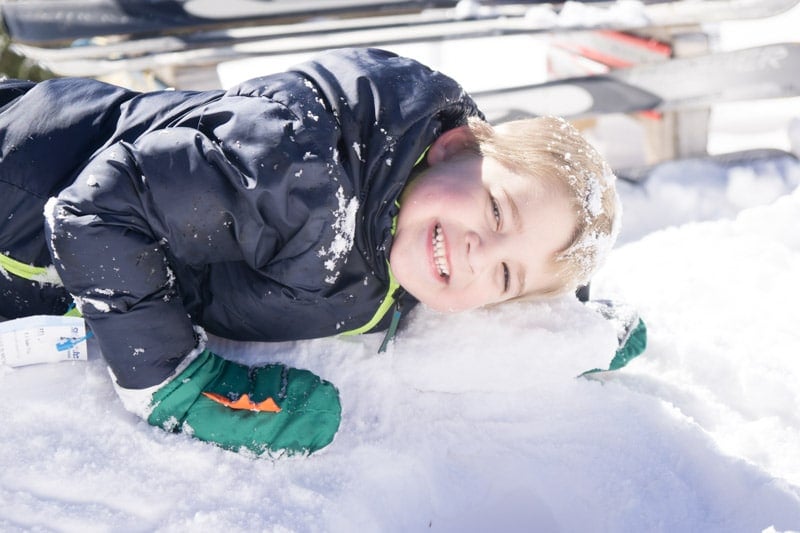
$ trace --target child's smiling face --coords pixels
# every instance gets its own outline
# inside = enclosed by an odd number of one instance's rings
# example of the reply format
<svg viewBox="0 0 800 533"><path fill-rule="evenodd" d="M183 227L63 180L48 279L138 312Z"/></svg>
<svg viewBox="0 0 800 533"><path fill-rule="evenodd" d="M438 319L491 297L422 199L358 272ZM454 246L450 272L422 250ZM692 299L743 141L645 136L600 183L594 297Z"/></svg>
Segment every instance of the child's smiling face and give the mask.
<svg viewBox="0 0 800 533"><path fill-rule="evenodd" d="M492 159L461 152L454 156L441 159L433 147L427 159L432 165L409 184L402 195L394 242L390 254L390 268L401 285L421 302L436 310L447 312L463 311L558 287L554 264L555 255L569 245L576 227L575 211L566 192L537 180L519 176Z"/></svg>

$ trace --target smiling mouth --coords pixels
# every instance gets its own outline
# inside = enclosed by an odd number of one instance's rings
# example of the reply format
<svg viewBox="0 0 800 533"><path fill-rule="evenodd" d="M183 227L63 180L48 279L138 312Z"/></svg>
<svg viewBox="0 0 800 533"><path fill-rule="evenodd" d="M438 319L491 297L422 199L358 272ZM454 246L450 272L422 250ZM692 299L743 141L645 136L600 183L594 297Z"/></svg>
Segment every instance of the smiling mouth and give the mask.
<svg viewBox="0 0 800 533"><path fill-rule="evenodd" d="M444 238L440 224L435 225L432 237L433 257L436 268L440 277L444 279L449 279L450 273L446 256L444 241Z"/></svg>

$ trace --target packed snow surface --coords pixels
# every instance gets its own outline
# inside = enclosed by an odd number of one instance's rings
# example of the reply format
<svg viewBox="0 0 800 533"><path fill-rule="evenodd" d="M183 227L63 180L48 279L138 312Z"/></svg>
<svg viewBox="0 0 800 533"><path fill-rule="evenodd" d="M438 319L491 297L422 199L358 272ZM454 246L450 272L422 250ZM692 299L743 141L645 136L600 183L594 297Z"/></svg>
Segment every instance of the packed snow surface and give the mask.
<svg viewBox="0 0 800 533"><path fill-rule="evenodd" d="M714 218L705 209L685 216L706 221L677 223L670 209L678 195L657 194L669 179L652 183L649 216L632 208L630 224L654 224L659 212L673 225L623 242L594 281L594 296L617 298L637 307L649 326L650 344L645 354L625 369L596 379L575 378L581 371L608 364L616 343L610 325L570 298L448 316L417 308L387 354L376 354L381 335L272 345L211 340L217 352L243 360L266 357L312 370L339 386L344 412L341 429L332 445L314 456L273 460L249 458L154 428L123 410L101 360L0 369L0 531L95 531L437 531L748 531L800 529L800 342L797 303L800 299L800 190L786 181L786 190L773 201ZM775 177L748 181L752 198L776 192ZM697 193L684 183L687 201Z"/></svg>

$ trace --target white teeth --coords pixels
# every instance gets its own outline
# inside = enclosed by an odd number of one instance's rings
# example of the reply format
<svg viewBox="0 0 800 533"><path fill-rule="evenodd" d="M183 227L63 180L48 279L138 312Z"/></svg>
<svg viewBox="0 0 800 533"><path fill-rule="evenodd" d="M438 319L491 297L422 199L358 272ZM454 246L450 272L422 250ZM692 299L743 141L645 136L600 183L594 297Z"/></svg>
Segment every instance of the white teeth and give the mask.
<svg viewBox="0 0 800 533"><path fill-rule="evenodd" d="M434 261L441 277L449 277L449 273L444 246L444 238L441 233L441 229L439 225L435 225L434 231L432 239L432 243L434 255Z"/></svg>

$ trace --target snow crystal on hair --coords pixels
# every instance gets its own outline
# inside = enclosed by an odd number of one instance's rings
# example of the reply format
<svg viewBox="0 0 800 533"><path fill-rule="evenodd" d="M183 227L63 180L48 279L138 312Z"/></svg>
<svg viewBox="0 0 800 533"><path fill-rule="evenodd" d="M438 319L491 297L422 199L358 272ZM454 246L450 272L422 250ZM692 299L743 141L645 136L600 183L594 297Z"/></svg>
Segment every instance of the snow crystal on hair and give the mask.
<svg viewBox="0 0 800 533"><path fill-rule="evenodd" d="M581 163L572 163L576 160L571 157L564 158L569 161L568 178L569 186L578 202L579 214L576 237L568 248L560 254L559 260L565 262L568 266L565 273L572 283L580 285L587 283L600 265L604 263L614 244L619 233L622 208L616 189L616 177L608 164L594 147L584 141ZM555 119L561 122L560 130L568 130L570 135L581 137L576 128L562 119Z"/></svg>

